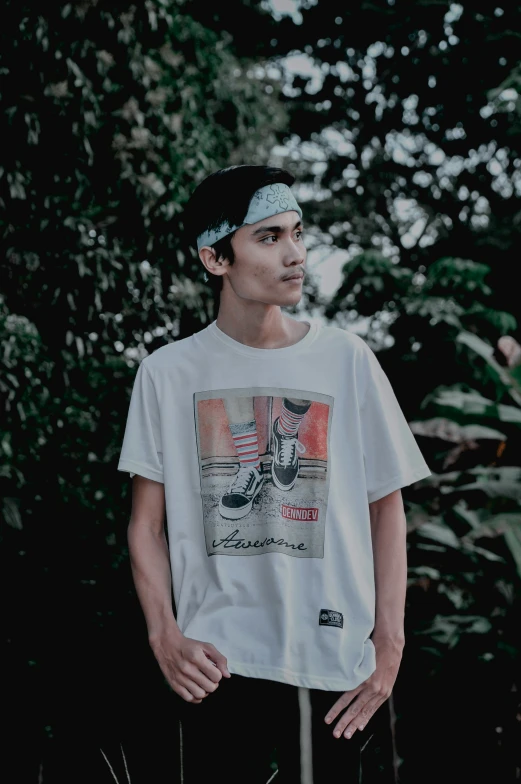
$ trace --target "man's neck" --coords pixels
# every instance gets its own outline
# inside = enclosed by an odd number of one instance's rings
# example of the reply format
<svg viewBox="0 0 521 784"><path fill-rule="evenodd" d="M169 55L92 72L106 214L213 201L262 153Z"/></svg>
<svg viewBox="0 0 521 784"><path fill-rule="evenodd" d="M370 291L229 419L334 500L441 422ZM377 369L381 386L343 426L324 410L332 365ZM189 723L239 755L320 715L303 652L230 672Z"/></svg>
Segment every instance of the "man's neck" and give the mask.
<svg viewBox="0 0 521 784"><path fill-rule="evenodd" d="M276 349L290 346L300 341L308 331L309 327L307 323L300 322L283 314L279 306L267 306L262 303L247 303L247 315L236 308L232 311L221 304L216 321L218 328L233 339L249 347L265 349ZM256 308L257 304L262 307Z"/></svg>

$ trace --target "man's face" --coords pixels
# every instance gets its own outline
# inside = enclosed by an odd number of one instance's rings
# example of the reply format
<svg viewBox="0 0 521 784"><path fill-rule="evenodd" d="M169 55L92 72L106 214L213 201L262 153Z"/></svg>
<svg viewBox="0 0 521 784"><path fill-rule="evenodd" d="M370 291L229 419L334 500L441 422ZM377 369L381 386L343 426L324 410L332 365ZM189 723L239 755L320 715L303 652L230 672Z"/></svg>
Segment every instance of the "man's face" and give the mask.
<svg viewBox="0 0 521 784"><path fill-rule="evenodd" d="M236 260L232 265L227 264L225 275L235 294L242 298L282 306L290 306L296 304L302 296L302 279L306 257L306 250L303 240L303 227L297 211L287 211L256 223L243 226L237 230L231 242ZM297 276L290 280L288 276Z"/></svg>

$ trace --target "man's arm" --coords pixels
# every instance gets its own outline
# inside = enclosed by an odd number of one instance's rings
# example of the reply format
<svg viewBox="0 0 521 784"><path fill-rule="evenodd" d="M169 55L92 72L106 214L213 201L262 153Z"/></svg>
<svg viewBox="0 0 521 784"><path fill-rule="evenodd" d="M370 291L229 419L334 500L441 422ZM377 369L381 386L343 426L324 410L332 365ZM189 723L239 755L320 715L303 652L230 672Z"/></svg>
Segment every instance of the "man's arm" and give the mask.
<svg viewBox="0 0 521 784"><path fill-rule="evenodd" d="M371 638L373 642L386 643L402 651L405 643L404 619L407 578L406 521L401 492L399 489L379 500L369 504L375 575L376 601L375 625Z"/></svg>
<svg viewBox="0 0 521 784"><path fill-rule="evenodd" d="M187 701L199 703L210 692L215 690L222 675L229 677L225 658L212 644L188 638L181 633L174 616L171 597L171 576L169 552L164 528L165 506L164 484L136 475L133 479L132 510L128 530L128 540L131 566L136 590L146 620L149 642L162 671L172 688Z"/></svg>
<svg viewBox="0 0 521 784"><path fill-rule="evenodd" d="M146 621L150 643L166 632L174 638L181 635L173 613L171 597L171 577L169 556L164 527L165 507L164 485L135 474L132 486L132 510L128 530L128 539L130 559L134 582L138 596Z"/></svg>
<svg viewBox="0 0 521 784"><path fill-rule="evenodd" d="M331 723L345 707L349 706L336 724L333 735L337 737L343 734L347 738L351 738L353 733L363 729L379 707L391 694L400 665L405 641L404 632L404 618L407 572L406 543L406 523L401 491L397 490L379 500L369 504L376 591L376 611L375 624L371 637L375 648L376 668L370 677L354 689L346 692L337 700L325 717L326 723Z"/></svg>

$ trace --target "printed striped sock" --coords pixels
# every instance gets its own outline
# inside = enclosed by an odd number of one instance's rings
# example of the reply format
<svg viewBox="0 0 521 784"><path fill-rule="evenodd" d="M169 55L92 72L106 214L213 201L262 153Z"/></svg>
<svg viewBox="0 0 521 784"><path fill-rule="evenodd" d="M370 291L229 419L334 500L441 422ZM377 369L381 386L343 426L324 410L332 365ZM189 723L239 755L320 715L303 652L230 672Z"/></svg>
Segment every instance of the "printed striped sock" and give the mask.
<svg viewBox="0 0 521 784"><path fill-rule="evenodd" d="M256 424L254 419L249 422L230 425L230 429L241 467L246 466L250 467L253 466L260 472L260 460L258 452L258 442Z"/></svg>
<svg viewBox="0 0 521 784"><path fill-rule="evenodd" d="M279 433L285 435L296 435L301 421L305 415L305 413L301 414L296 414L291 411L289 411L283 403L280 418L279 416L278 427Z"/></svg>

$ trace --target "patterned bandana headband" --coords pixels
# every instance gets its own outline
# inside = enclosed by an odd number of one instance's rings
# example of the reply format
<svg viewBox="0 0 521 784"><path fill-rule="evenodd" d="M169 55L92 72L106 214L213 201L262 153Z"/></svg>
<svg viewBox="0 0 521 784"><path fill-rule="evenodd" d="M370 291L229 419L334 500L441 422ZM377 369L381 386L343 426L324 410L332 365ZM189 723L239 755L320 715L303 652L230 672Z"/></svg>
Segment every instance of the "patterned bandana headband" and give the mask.
<svg viewBox="0 0 521 784"><path fill-rule="evenodd" d="M226 221L215 229L204 231L197 239L197 246L199 251L203 246L212 246L221 239L245 225L257 223L262 220L287 211L296 211L302 219L302 211L288 185L281 182L261 187L253 196L249 205L248 211L242 224L231 227Z"/></svg>

